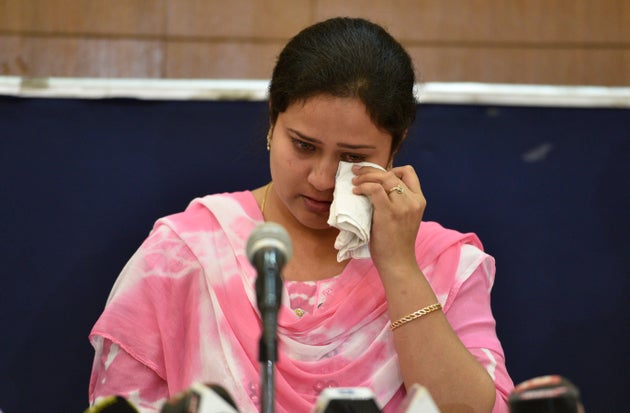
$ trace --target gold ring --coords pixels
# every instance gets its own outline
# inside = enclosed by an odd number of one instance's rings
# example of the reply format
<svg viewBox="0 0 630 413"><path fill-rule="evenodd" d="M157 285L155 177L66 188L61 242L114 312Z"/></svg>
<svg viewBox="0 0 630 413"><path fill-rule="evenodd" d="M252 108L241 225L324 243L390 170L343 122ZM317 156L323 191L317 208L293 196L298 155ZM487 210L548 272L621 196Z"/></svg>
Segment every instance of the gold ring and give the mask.
<svg viewBox="0 0 630 413"><path fill-rule="evenodd" d="M401 194L404 192L404 188L399 184L395 186L388 190L388 194L389 194L395 191L399 194Z"/></svg>

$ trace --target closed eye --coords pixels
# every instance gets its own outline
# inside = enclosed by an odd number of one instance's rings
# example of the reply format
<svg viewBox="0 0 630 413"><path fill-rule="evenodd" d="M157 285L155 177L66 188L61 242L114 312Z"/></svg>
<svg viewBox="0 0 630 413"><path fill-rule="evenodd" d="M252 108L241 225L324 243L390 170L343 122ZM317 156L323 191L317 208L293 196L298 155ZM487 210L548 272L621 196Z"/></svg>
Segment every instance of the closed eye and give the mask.
<svg viewBox="0 0 630 413"><path fill-rule="evenodd" d="M314 145L305 141L299 139L293 138L292 137L292 142L294 146L299 152L308 153L312 152L316 149Z"/></svg>
<svg viewBox="0 0 630 413"><path fill-rule="evenodd" d="M366 159L366 155L348 153L344 153L341 157L342 160L348 162L355 163L362 162Z"/></svg>

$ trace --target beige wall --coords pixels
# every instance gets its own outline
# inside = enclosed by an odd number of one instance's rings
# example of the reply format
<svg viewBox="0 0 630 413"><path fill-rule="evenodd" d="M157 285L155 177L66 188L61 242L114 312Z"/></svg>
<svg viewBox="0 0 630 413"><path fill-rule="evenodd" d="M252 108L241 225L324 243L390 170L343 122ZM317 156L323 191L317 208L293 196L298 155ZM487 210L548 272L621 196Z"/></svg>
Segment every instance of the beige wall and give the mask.
<svg viewBox="0 0 630 413"><path fill-rule="evenodd" d="M311 23L336 15L362 16L383 24L407 47L416 62L422 81L515 83L630 86L630 0L392 0L386 1L344 0L0 0L0 75L40 77L237 78L267 79L280 49L290 36Z"/></svg>

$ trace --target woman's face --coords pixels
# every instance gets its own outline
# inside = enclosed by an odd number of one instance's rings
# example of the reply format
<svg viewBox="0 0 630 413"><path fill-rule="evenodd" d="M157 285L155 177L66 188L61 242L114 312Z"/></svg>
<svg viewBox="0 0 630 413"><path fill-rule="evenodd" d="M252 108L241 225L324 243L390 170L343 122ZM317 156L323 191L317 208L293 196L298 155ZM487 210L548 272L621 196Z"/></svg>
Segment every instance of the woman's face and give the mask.
<svg viewBox="0 0 630 413"><path fill-rule="evenodd" d="M335 177L339 161L357 162L368 161L388 168L391 158L391 136L386 132L379 129L371 120L362 102L355 98L340 98L327 95L318 95L303 102L297 102L278 115L273 131L270 154L270 166L273 183L274 204L281 214L288 217L292 216L297 222L311 229L329 229L327 222L335 184Z"/></svg>

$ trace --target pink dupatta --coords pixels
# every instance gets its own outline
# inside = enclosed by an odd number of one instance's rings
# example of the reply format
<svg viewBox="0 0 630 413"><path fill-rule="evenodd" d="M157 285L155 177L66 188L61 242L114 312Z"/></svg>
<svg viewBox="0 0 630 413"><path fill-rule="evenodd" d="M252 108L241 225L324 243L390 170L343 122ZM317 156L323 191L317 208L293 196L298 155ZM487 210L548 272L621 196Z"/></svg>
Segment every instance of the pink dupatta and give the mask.
<svg viewBox="0 0 630 413"><path fill-rule="evenodd" d="M153 231L124 269L111 292L106 308L94 327L91 336L101 336L115 343L167 382L170 396L186 388L194 381L219 383L227 389L243 412L260 410L260 365L258 361L258 342L261 331L261 320L256 304L254 285L256 274L245 256L245 244L250 233L263 219L251 191L208 196L193 201L184 212L158 220ZM394 408L404 395L398 362L391 335L384 292L379 276L370 260L352 260L337 278L331 293L322 306L299 318L289 307L289 299L285 289L279 317L278 337L280 358L276 366L276 410L280 413L309 412L323 387L370 387L386 411ZM435 223L423 221L416 244L418 260L446 313L462 281L455 278L462 242L482 248L475 234L463 234L446 229Z"/></svg>

